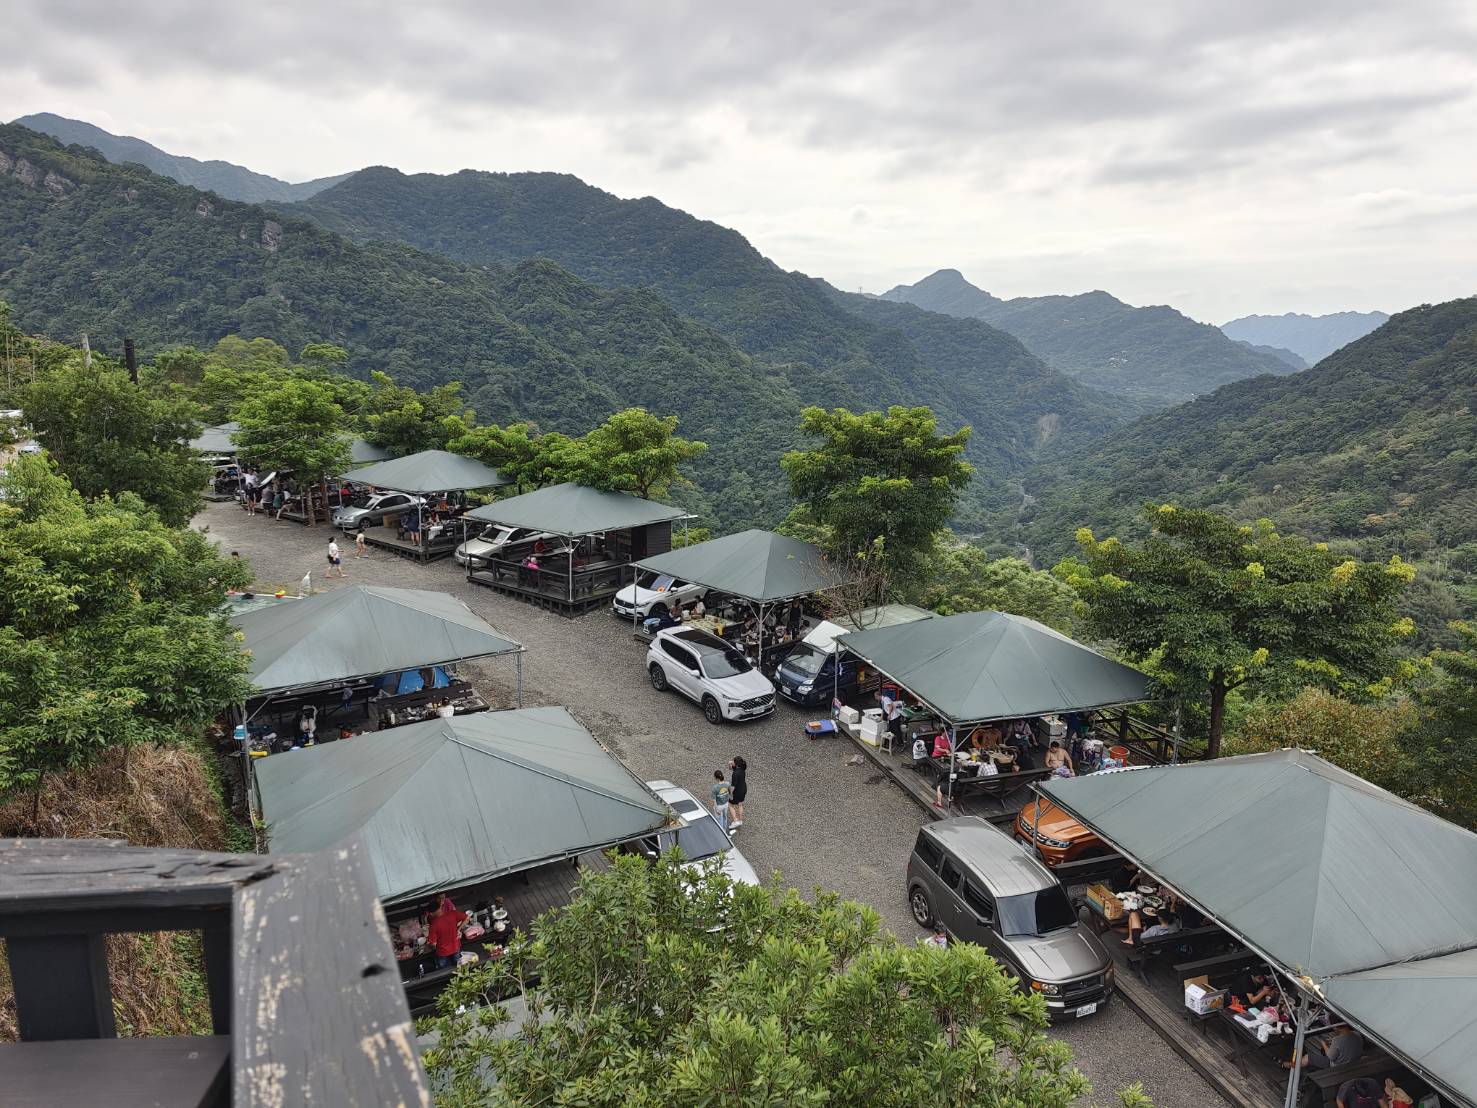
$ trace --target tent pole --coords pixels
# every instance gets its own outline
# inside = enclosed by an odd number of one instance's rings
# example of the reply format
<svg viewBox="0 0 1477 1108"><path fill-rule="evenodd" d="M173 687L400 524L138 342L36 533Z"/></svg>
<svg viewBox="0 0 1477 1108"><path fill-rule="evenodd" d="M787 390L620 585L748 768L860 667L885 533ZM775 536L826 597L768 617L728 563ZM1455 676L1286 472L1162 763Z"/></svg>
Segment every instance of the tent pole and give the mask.
<svg viewBox="0 0 1477 1108"><path fill-rule="evenodd" d="M573 597L574 591L573 584L574 562L574 542L569 546L568 557L567 597L570 607L573 608Z"/></svg>
<svg viewBox="0 0 1477 1108"><path fill-rule="evenodd" d="M957 774L957 761L955 756L957 744L957 730L952 724L948 730L950 747L949 778L948 803L952 805L954 781Z"/></svg>
<svg viewBox="0 0 1477 1108"><path fill-rule="evenodd" d="M1300 1094L1300 1078L1304 1051L1305 1035L1308 1019L1308 1000L1300 997L1297 1009L1293 1064L1289 1075L1287 1089L1284 1100L1284 1108L1297 1108Z"/></svg>
<svg viewBox="0 0 1477 1108"><path fill-rule="evenodd" d="M761 602L759 606L758 637L756 665L761 675L763 674L764 625L765 611L765 605Z"/></svg>
<svg viewBox="0 0 1477 1108"><path fill-rule="evenodd" d="M523 673L522 652L520 651L515 655L516 669L516 702L519 709L523 708Z"/></svg>

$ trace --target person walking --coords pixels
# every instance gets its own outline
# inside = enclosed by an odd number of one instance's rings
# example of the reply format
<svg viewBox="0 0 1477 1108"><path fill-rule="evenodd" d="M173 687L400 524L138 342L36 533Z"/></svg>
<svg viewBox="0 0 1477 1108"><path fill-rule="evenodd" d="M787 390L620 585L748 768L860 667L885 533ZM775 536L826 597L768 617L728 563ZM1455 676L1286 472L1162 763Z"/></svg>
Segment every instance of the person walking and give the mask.
<svg viewBox="0 0 1477 1108"><path fill-rule="evenodd" d="M327 558L329 566L325 576L330 577L334 575L334 570L337 569L337 575L341 578L346 576L342 566L341 551L335 539L331 539L328 547Z"/></svg>
<svg viewBox="0 0 1477 1108"><path fill-rule="evenodd" d="M729 762L731 789L729 831L735 830L743 824L744 806L747 790L746 772L747 764L745 758L736 755Z"/></svg>
<svg viewBox="0 0 1477 1108"><path fill-rule="evenodd" d="M714 770L714 783L711 788L714 814L720 827L727 833L730 802L732 791L731 786L725 780L723 770Z"/></svg>
<svg viewBox="0 0 1477 1108"><path fill-rule="evenodd" d="M367 550L367 544L364 532L361 530L356 533L355 542L355 558L365 558L369 557Z"/></svg>

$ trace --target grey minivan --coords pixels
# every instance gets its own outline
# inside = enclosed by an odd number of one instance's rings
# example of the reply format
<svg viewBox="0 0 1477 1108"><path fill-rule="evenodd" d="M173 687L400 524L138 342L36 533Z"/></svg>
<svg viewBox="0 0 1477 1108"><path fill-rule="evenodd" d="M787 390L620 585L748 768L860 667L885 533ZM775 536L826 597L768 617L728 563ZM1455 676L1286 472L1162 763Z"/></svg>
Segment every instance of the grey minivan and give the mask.
<svg viewBox="0 0 1477 1108"><path fill-rule="evenodd" d="M978 943L1021 980L1021 988L1043 994L1051 1018L1091 1016L1108 998L1115 984L1111 958L1098 936L1080 923L1067 894L1050 871L1029 850L979 817L965 816L932 823L921 829L907 868L908 894L913 917L922 927L941 925L953 940Z"/></svg>

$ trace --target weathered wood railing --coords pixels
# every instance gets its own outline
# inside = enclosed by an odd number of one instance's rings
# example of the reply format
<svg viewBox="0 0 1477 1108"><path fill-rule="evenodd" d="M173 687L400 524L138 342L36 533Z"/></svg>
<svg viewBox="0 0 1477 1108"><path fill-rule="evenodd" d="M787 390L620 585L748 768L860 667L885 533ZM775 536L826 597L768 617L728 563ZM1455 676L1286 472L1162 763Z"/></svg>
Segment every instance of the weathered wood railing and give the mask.
<svg viewBox="0 0 1477 1108"><path fill-rule="evenodd" d="M1109 745L1123 745L1139 757L1131 759L1137 764L1166 764L1176 759L1176 739L1173 733L1133 715L1129 708L1104 710L1096 713L1093 723L1094 735ZM1177 760L1181 762L1200 760L1205 756L1201 745L1181 738L1178 743Z"/></svg>
<svg viewBox="0 0 1477 1108"><path fill-rule="evenodd" d="M142 848L116 840L0 840L0 935L6 942L21 1043L0 1045L0 1100L16 1103L111 1103L123 1088L134 1102L170 1105L429 1105L430 1096L368 859L357 841L310 855L257 856ZM104 939L111 932L199 931L202 933L213 1036L117 1040Z"/></svg>

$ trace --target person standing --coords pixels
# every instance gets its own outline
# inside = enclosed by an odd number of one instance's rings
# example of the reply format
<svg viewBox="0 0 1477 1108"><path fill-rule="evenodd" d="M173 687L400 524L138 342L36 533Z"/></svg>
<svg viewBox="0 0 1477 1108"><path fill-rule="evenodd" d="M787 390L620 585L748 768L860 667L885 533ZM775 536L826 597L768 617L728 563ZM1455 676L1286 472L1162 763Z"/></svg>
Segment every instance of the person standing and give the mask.
<svg viewBox="0 0 1477 1108"><path fill-rule="evenodd" d="M884 721L892 742L896 742L901 737L899 731L902 715L902 708L900 696L897 690L885 687L880 694L881 705Z"/></svg>
<svg viewBox="0 0 1477 1108"><path fill-rule="evenodd" d="M365 533L361 530L356 533L355 542L355 558L368 558L367 543Z"/></svg>
<svg viewBox="0 0 1477 1108"><path fill-rule="evenodd" d="M727 833L730 802L732 793L731 786L725 780L723 770L714 770L714 783L711 788L711 793L715 818L722 829Z"/></svg>
<svg viewBox="0 0 1477 1108"><path fill-rule="evenodd" d="M334 576L334 570L337 569L337 575L341 578L345 576L342 564L341 551L335 539L331 539L328 548L327 557L329 568L325 575L329 577Z"/></svg>
<svg viewBox="0 0 1477 1108"><path fill-rule="evenodd" d="M443 895L436 911L431 918L427 936L436 956L436 964L439 969L457 966L461 949L461 925L468 918L466 914L457 910L448 896Z"/></svg>
<svg viewBox="0 0 1477 1108"><path fill-rule="evenodd" d="M256 510L256 503L258 494L257 481L257 475L248 469L243 478L243 497L246 510L249 514L254 515Z"/></svg>
<svg viewBox="0 0 1477 1108"><path fill-rule="evenodd" d="M746 773L747 769L746 760L741 756L734 756L729 762L731 790L729 831L735 830L743 824L744 810L744 802L747 791Z"/></svg>

